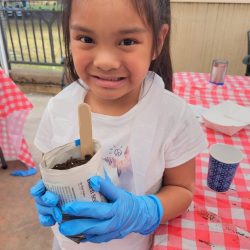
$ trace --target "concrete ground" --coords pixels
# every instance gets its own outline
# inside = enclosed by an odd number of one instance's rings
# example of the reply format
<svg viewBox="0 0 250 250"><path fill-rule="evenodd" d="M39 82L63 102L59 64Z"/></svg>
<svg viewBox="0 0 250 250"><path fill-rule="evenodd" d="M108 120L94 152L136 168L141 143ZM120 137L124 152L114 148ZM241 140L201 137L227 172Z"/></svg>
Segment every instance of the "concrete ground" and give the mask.
<svg viewBox="0 0 250 250"><path fill-rule="evenodd" d="M34 202L29 193L30 186L33 186L40 177L39 173L33 176L27 177L14 177L10 175L10 172L16 169L25 168L19 161L8 162L8 169L4 170L0 168L0 250L51 250L53 236L50 229L42 227L38 222L37 215ZM25 126L24 133L34 160L38 164L41 159L41 155L37 149L33 146L33 139L43 111L51 95L31 94L26 94L29 100L33 103L34 107L27 119Z"/></svg>

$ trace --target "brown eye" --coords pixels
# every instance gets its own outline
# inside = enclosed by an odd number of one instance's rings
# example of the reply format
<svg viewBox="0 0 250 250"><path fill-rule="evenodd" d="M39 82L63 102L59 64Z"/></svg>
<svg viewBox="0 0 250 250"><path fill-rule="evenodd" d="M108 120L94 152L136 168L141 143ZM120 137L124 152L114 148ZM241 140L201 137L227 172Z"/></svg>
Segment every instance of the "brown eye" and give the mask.
<svg viewBox="0 0 250 250"><path fill-rule="evenodd" d="M84 43L94 43L94 40L91 38L87 36L84 36L79 39Z"/></svg>
<svg viewBox="0 0 250 250"><path fill-rule="evenodd" d="M121 41L120 45L127 46L135 45L136 43L136 41L132 39L125 39Z"/></svg>

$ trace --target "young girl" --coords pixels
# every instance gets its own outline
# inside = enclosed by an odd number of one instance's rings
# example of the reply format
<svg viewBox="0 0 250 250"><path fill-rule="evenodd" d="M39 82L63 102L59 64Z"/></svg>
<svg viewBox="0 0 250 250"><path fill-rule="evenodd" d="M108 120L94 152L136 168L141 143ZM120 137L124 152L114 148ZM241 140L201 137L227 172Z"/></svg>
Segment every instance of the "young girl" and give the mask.
<svg viewBox="0 0 250 250"><path fill-rule="evenodd" d="M69 74L74 82L49 101L35 139L35 144L43 153L79 138L78 129L77 106L82 102L88 103L92 109L93 135L104 146L102 164L105 168L107 175L105 179L96 176L90 179L93 189L103 194L109 203L93 202L75 202L66 204L61 208L57 207L58 197L45 189L41 180L30 190L35 199L41 225L52 226L56 237L54 249L82 250L87 249L143 250L150 249L152 244L152 234L159 225L182 214L188 207L192 201L195 179L195 156L206 148L206 143L201 128L185 102L172 93L172 72L169 48L170 32L170 0L67 0L63 2L64 10L64 36L66 48L66 63ZM85 239L78 245L66 237L84 234ZM66 222L62 222L62 213L81 217ZM114 169L116 170L118 181L114 177Z"/></svg>

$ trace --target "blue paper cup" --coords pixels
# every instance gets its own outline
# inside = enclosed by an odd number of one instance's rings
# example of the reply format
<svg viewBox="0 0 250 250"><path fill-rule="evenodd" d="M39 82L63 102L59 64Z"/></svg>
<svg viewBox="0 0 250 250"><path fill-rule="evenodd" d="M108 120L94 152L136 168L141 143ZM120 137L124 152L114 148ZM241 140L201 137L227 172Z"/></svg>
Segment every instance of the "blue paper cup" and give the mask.
<svg viewBox="0 0 250 250"><path fill-rule="evenodd" d="M243 157L243 155L241 151L235 147L230 145L224 144L215 144L210 147L209 152L209 161L208 170L207 183L208 187L215 191L220 192L224 192L228 190L231 184L235 174L238 166Z"/></svg>

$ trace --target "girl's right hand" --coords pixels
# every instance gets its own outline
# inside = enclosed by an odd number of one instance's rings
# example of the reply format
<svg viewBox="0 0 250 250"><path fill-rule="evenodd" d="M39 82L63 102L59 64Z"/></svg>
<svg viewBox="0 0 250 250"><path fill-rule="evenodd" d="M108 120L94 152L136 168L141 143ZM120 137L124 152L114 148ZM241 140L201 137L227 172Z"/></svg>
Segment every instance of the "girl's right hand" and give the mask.
<svg viewBox="0 0 250 250"><path fill-rule="evenodd" d="M48 227L53 226L56 222L61 223L62 221L62 213L58 206L59 198L56 194L46 190L46 188L42 180L39 180L30 190L30 192L34 199L36 204L36 208L38 212L38 216L40 224L46 227Z"/></svg>

